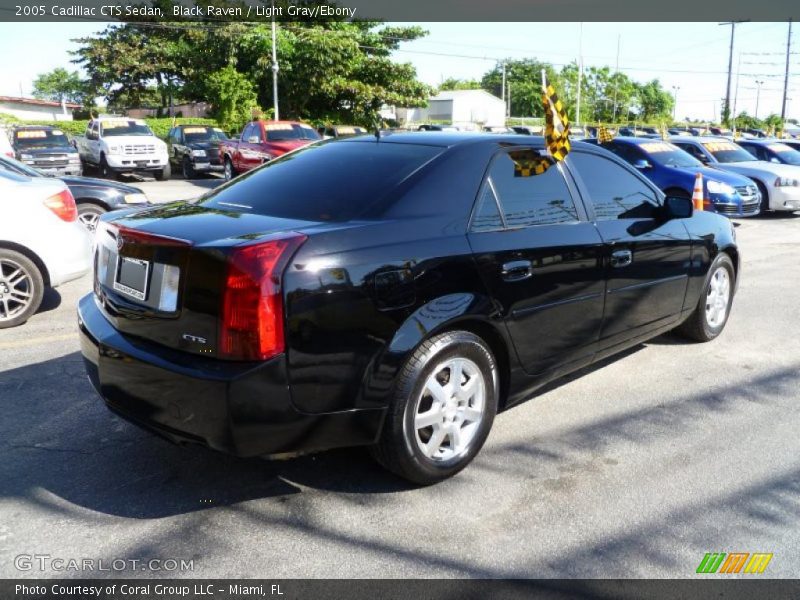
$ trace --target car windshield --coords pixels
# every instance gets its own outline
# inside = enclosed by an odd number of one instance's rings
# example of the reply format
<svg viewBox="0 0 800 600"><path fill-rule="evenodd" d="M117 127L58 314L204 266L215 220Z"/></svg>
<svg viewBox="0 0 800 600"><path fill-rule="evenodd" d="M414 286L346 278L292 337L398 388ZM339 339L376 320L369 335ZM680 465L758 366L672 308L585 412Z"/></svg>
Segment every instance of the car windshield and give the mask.
<svg viewBox="0 0 800 600"><path fill-rule="evenodd" d="M20 174L30 177L40 177L44 176L41 172L23 163L12 158L0 155L0 172L8 172Z"/></svg>
<svg viewBox="0 0 800 600"><path fill-rule="evenodd" d="M778 156L781 161L793 165L800 165L800 152L785 144L781 143L771 143L766 146L767 148Z"/></svg>
<svg viewBox="0 0 800 600"><path fill-rule="evenodd" d="M726 141L715 141L713 142L706 142L702 144L715 158L718 162L723 163L750 162L757 160L751 154L736 144Z"/></svg>
<svg viewBox="0 0 800 600"><path fill-rule="evenodd" d="M184 138L187 143L193 143L211 141L223 141L228 139L227 135L219 128L198 126L200 127L187 127L183 129Z"/></svg>
<svg viewBox="0 0 800 600"><path fill-rule="evenodd" d="M244 175L204 196L199 202L202 206L224 210L234 210L289 219L342 222L354 219L385 197L404 179L443 151L442 147L391 143L350 141L310 145L300 150L290 153Z"/></svg>
<svg viewBox="0 0 800 600"><path fill-rule="evenodd" d="M101 122L101 133L104 137L121 136L154 136L153 132L146 124L131 120L117 120Z"/></svg>
<svg viewBox="0 0 800 600"><path fill-rule="evenodd" d="M19 149L27 149L42 148L62 146L69 146L69 140L63 131L59 130L30 129L14 131L14 145Z"/></svg>
<svg viewBox="0 0 800 600"><path fill-rule="evenodd" d="M265 125L265 129L267 133L267 140L272 141L303 140L318 140L322 138L318 134L312 127L303 125L286 123L270 123Z"/></svg>
<svg viewBox="0 0 800 600"><path fill-rule="evenodd" d="M703 166L701 162L696 159L683 150L670 143L664 142L648 142L639 145L639 148L646 152L653 162L665 166L681 168L690 168Z"/></svg>

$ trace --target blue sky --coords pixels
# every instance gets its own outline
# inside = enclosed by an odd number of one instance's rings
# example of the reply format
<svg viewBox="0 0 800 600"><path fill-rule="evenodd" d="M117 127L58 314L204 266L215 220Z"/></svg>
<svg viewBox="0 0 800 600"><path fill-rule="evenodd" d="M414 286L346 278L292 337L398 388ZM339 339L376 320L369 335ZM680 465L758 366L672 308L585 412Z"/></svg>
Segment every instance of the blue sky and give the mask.
<svg viewBox="0 0 800 600"><path fill-rule="evenodd" d="M643 81L657 77L668 90L677 85L677 116L710 119L720 108L719 100L725 92L730 26L720 26L715 23L583 23L467 23L421 23L431 34L425 38L406 44L395 54L396 60L413 62L422 81L435 85L447 77L478 78L501 58L533 57L557 64L567 64L578 56L581 26L584 65L615 66L618 37L620 41L620 69L636 80ZM103 28L101 23L0 23L0 55L7 59L0 64L0 95L19 95L21 85L24 94L29 96L34 75L60 66L73 69L68 51L75 48L72 38L88 35ZM741 53L737 111L755 112L757 80L763 81L759 103L759 116L780 112L787 31L787 23L756 23L738 24L734 52L734 78ZM791 68L788 117L800 118L800 49L794 41Z"/></svg>

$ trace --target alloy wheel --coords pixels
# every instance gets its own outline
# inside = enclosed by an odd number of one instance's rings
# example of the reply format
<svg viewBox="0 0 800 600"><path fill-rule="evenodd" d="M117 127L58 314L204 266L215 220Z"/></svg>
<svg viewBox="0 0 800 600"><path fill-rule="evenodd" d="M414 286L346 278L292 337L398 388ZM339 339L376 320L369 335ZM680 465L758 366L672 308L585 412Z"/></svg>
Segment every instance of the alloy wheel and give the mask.
<svg viewBox="0 0 800 600"><path fill-rule="evenodd" d="M90 232L94 232L99 221L100 215L94 212L84 212L83 214L79 213L78 218L81 224L85 226Z"/></svg>
<svg viewBox="0 0 800 600"><path fill-rule="evenodd" d="M34 294L33 279L23 266L13 260L6 258L0 258L0 321L10 320L24 312L32 302Z"/></svg>
<svg viewBox="0 0 800 600"><path fill-rule="evenodd" d="M486 385L483 374L477 365L469 359L456 357L440 363L429 376L417 400L414 415L414 429L416 442L423 455L434 461L447 461L464 455L468 450L479 429L485 413Z"/></svg>
<svg viewBox="0 0 800 600"><path fill-rule="evenodd" d="M725 267L720 266L714 272L709 283L705 308L708 325L713 328L717 328L724 323L727 313L730 296L730 277L728 271Z"/></svg>

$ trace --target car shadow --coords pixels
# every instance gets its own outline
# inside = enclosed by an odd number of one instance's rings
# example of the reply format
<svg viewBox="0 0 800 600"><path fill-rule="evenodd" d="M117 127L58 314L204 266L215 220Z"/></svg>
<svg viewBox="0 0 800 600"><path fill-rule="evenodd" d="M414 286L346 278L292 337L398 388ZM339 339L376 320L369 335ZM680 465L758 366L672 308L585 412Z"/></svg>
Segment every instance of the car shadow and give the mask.
<svg viewBox="0 0 800 600"><path fill-rule="evenodd" d="M51 311L56 309L62 304L62 298L60 293L54 288L47 287L44 292L42 302L36 314L39 314Z"/></svg>

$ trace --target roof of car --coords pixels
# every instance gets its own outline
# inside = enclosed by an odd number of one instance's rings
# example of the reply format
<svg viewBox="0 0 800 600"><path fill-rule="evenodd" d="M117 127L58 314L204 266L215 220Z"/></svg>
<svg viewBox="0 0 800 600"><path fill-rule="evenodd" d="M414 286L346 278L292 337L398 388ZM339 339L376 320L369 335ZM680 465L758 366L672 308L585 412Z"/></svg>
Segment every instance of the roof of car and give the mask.
<svg viewBox="0 0 800 600"><path fill-rule="evenodd" d="M58 129L57 127L48 125L43 125L39 126L33 125L21 125L13 127L15 131L20 130L53 130Z"/></svg>
<svg viewBox="0 0 800 600"><path fill-rule="evenodd" d="M471 144L488 143L494 144L505 143L516 145L529 145L540 146L544 144L543 136L520 135L515 133L503 134L484 132L446 132L429 131L427 132L416 132L386 133L381 135L380 143L399 143L446 147ZM373 134L344 139L341 143L357 143L376 140ZM579 145L581 142L572 142Z"/></svg>
<svg viewBox="0 0 800 600"><path fill-rule="evenodd" d="M723 141L721 140L731 141L722 136L671 136L669 141L674 141L677 137L677 141L684 142L688 141L702 143L708 142Z"/></svg>

